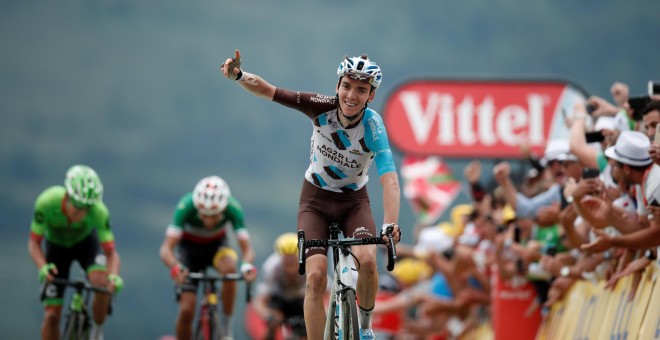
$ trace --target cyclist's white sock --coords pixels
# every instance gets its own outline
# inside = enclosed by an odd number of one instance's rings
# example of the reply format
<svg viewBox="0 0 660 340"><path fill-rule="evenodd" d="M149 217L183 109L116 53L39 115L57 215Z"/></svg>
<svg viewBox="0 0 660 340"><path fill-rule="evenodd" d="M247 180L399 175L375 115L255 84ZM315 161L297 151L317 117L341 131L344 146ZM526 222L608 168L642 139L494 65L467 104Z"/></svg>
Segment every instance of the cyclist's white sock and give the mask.
<svg viewBox="0 0 660 340"><path fill-rule="evenodd" d="M224 313L220 313L220 322L222 335L231 337L233 336L232 323L232 316L230 315L225 315Z"/></svg>
<svg viewBox="0 0 660 340"><path fill-rule="evenodd" d="M95 340L102 340L103 338L103 324L98 324L95 322L93 322L90 337L90 339Z"/></svg>
<svg viewBox="0 0 660 340"><path fill-rule="evenodd" d="M371 318L374 307L372 307L368 309L364 309L363 307L359 306L359 311L360 319L359 317L360 324L360 328L363 329L371 329L372 327L371 322Z"/></svg>

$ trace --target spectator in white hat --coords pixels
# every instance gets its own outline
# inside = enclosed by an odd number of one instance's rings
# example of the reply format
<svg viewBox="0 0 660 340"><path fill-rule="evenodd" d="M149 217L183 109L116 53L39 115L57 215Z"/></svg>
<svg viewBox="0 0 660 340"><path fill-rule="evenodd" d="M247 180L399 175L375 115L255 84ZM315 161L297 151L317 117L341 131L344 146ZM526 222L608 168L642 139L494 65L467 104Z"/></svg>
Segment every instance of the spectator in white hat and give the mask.
<svg viewBox="0 0 660 340"><path fill-rule="evenodd" d="M618 213L609 213L606 218L620 230L633 232L618 236L609 236L599 231L595 231L599 236L596 240L582 247L586 251L599 252L613 246L634 249L644 249L655 246L660 245L660 210L656 207L650 207L656 202L660 202L660 167L652 163L649 153L650 141L646 135L637 131L623 131L617 140L616 144L605 151L605 155L610 159L614 178L627 184L636 186L637 200L637 219L621 218Z"/></svg>

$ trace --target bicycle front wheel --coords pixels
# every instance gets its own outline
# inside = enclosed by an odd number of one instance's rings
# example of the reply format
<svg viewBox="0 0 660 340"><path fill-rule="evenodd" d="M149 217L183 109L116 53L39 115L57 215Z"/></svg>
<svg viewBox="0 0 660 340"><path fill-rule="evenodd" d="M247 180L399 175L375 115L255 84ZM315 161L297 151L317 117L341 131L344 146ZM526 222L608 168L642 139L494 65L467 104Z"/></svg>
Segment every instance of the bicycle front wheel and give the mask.
<svg viewBox="0 0 660 340"><path fill-rule="evenodd" d="M220 326L219 317L217 313L213 311L208 311L200 316L193 337L194 340L216 340L220 339Z"/></svg>
<svg viewBox="0 0 660 340"><path fill-rule="evenodd" d="M65 324L64 330L63 334L62 339L67 340L80 340L89 338L89 325L85 315L76 313L69 315Z"/></svg>
<svg viewBox="0 0 660 340"><path fill-rule="evenodd" d="M342 302L342 310L343 314L341 317L340 321L342 324L341 328L343 335L342 339L355 340L360 340L360 331L359 326L357 305L356 300L355 291L349 289L345 293L345 298Z"/></svg>

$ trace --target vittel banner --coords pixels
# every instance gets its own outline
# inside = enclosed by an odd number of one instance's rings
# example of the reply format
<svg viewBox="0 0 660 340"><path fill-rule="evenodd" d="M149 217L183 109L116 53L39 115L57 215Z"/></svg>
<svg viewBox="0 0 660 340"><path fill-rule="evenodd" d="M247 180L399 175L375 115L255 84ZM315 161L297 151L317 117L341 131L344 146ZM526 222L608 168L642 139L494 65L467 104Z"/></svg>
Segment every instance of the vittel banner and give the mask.
<svg viewBox="0 0 660 340"><path fill-rule="evenodd" d="M549 139L569 137L563 113L570 115L576 101L585 101L587 94L574 84L559 81L463 80L414 80L399 86L387 98L383 112L383 117L391 144L407 154L434 155L449 157L512 158L520 157L520 144L527 143L536 154L541 154Z"/></svg>

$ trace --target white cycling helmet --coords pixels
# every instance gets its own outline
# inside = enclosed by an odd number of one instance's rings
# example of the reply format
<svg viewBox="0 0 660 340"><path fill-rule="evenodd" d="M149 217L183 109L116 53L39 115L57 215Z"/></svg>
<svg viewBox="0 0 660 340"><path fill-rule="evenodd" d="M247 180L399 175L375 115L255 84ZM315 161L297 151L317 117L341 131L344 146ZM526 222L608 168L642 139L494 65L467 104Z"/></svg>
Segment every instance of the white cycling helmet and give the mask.
<svg viewBox="0 0 660 340"><path fill-rule="evenodd" d="M381 84L382 78L382 73L381 68L367 57L367 55L363 55L359 57L344 57L344 60L340 64L337 70L338 77L348 76L354 79L361 80L368 80L371 85L376 89Z"/></svg>
<svg viewBox="0 0 660 340"><path fill-rule="evenodd" d="M200 214L205 215L216 215L222 212L226 208L230 194L230 190L226 182L218 176L211 176L201 179L196 185L193 192L193 204Z"/></svg>

